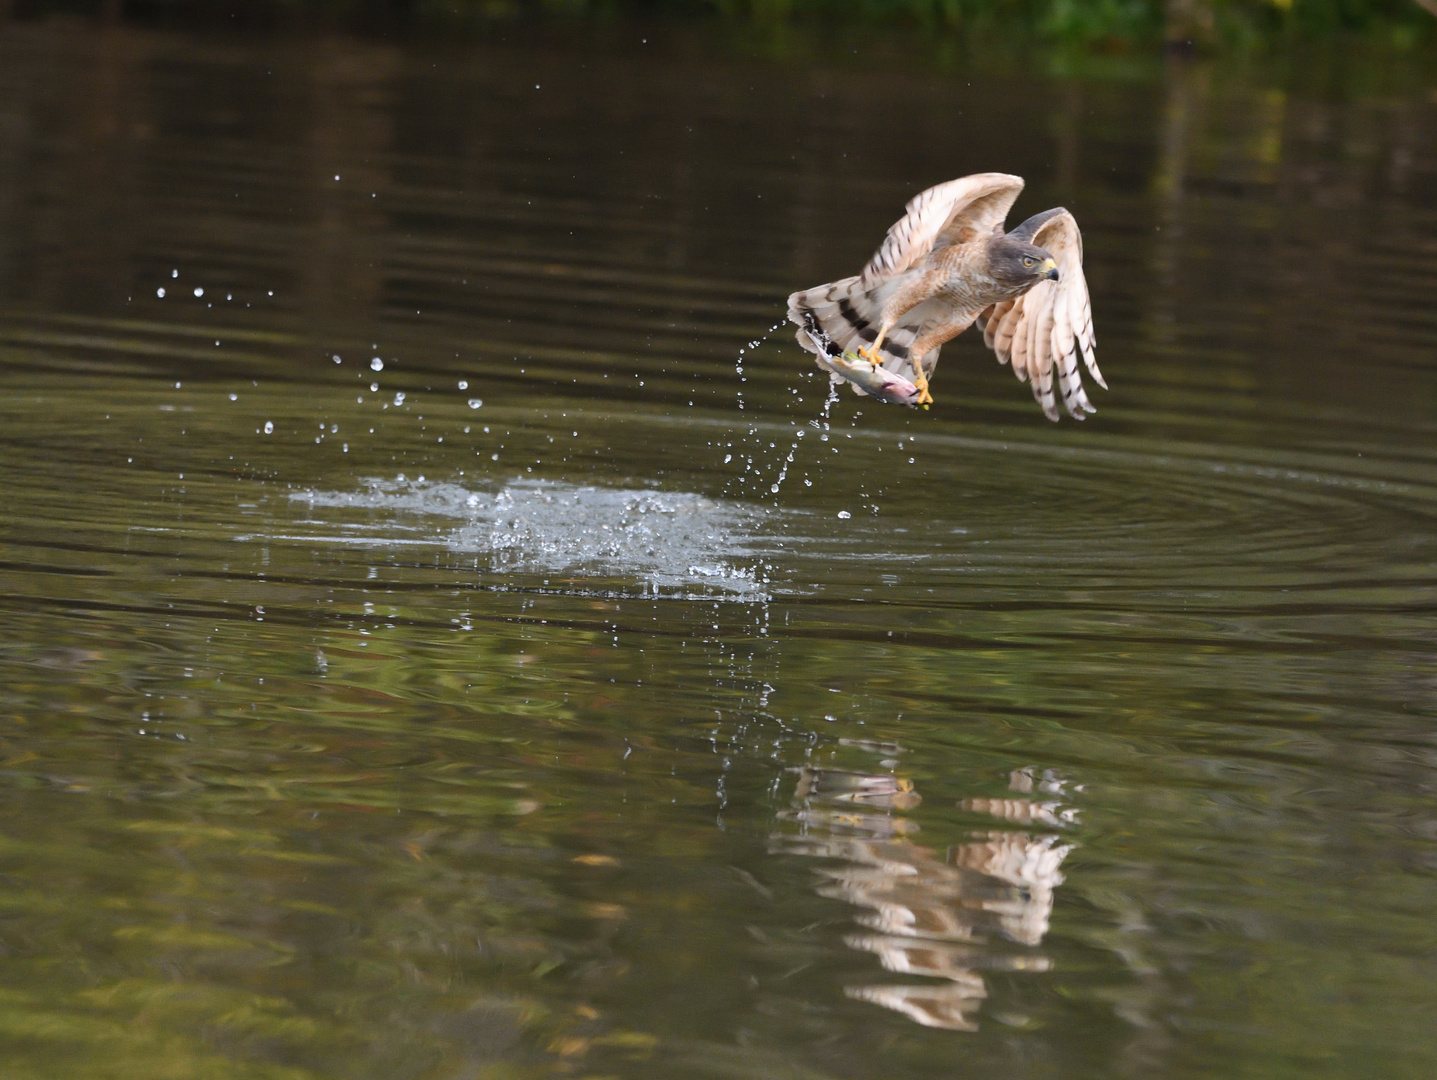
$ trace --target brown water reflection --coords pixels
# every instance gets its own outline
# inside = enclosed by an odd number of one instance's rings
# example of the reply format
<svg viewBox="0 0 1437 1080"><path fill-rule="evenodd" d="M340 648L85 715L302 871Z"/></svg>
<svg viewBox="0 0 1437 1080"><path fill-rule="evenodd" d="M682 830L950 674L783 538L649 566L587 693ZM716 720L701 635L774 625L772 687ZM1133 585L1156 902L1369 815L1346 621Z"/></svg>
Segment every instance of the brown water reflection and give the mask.
<svg viewBox="0 0 1437 1080"><path fill-rule="evenodd" d="M807 39L785 57L690 26L511 25L448 41L90 28L58 21L7 23L0 36L0 1046L6 1077L891 1077L1419 1077L1435 1071L1432 1008L1437 568L1437 89L1429 56L1358 49L1265 62L914 53L905 38ZM1025 174L1033 207L1067 204L1081 222L1110 392L1088 424L1051 428L976 341L948 347L930 414L823 401L825 387L777 324L789 291L858 266L909 195L927 184L982 168Z"/></svg>
<svg viewBox="0 0 1437 1080"><path fill-rule="evenodd" d="M943 979L942 983L845 986L847 996L888 1007L928 1027L977 1031L976 1014L987 994L980 968L1044 972L1051 962L1042 954L1003 952L987 946L994 933L1020 946L1039 946L1049 927L1056 887L1064 881L1059 868L1072 847L1053 833L981 832L941 854L913 838L921 827L901 814L922 802L911 781L891 771L870 774L799 766L792 808L777 815L789 828L774 835L770 852L825 860L819 895L843 900L862 909L855 921L875 934L846 936L848 947L876 954L887 971ZM1076 819L1076 812L1052 800L976 798L961 801L961 808L1019 825L1058 828ZM1025 767L1013 772L1009 787L1016 792L1033 791L1034 770ZM905 753L901 746L846 742L884 759ZM1063 782L1049 775L1040 782L1050 794L1061 794Z"/></svg>

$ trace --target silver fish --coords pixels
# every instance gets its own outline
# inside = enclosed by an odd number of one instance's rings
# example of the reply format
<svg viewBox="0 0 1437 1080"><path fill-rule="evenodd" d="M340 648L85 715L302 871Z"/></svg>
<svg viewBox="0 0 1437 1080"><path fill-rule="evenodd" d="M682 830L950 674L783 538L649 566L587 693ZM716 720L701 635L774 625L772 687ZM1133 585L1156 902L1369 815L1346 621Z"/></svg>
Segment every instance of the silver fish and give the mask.
<svg viewBox="0 0 1437 1080"><path fill-rule="evenodd" d="M915 384L902 376L875 365L851 352L845 352L836 356L825 356L819 359L819 365L857 387L873 398L888 403L914 406L918 403L919 391Z"/></svg>

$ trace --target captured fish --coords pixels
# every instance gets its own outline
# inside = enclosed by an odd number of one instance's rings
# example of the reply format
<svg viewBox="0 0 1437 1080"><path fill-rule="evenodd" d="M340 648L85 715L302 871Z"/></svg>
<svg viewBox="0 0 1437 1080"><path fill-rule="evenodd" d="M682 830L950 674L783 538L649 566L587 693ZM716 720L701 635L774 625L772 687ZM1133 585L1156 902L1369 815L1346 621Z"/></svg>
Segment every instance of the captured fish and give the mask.
<svg viewBox="0 0 1437 1080"><path fill-rule="evenodd" d="M882 402L914 406L918 403L920 395L919 388L907 378L877 366L851 352L843 352L838 355L822 356L818 361L820 366L851 383L866 394Z"/></svg>

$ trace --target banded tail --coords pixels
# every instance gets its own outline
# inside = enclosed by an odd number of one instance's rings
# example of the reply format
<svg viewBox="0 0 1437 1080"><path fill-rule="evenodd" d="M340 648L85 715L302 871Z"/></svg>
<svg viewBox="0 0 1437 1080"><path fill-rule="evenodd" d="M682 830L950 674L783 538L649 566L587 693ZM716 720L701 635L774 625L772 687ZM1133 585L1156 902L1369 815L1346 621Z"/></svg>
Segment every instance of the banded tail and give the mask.
<svg viewBox="0 0 1437 1080"><path fill-rule="evenodd" d="M897 284L888 280L865 290L859 277L855 276L792 294L789 298L788 318L798 327L795 335L799 344L818 358L819 366L832 371L826 360L871 344L876 340L882 306ZM890 330L879 350L884 370L907 376L912 373L910 346L919 333L920 325L910 317L919 313L916 308L904 322ZM933 348L924 358L925 373L930 373L937 360L938 348ZM855 386L856 393L865 392Z"/></svg>

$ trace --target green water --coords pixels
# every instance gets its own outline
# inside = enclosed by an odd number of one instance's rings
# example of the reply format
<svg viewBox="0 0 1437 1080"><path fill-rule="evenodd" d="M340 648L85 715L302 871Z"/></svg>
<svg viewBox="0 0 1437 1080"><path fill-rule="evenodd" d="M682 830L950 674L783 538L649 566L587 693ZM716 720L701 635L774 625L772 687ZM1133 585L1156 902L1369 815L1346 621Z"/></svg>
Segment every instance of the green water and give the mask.
<svg viewBox="0 0 1437 1080"><path fill-rule="evenodd" d="M1437 1071L1437 302L1437 77L1428 57L1355 58L1273 75L1174 62L1106 78L830 59L766 61L687 29L511 30L459 43L186 35L48 22L0 29L0 1053L5 1077L263 1078L1426 1077ZM1063 203L1083 227L1104 374L1093 420L1049 425L1025 388L966 337L946 347L928 414L842 398L824 419L825 386L785 331L763 340L789 291L856 271L909 195L930 183L989 168L1029 177L1018 215Z"/></svg>

